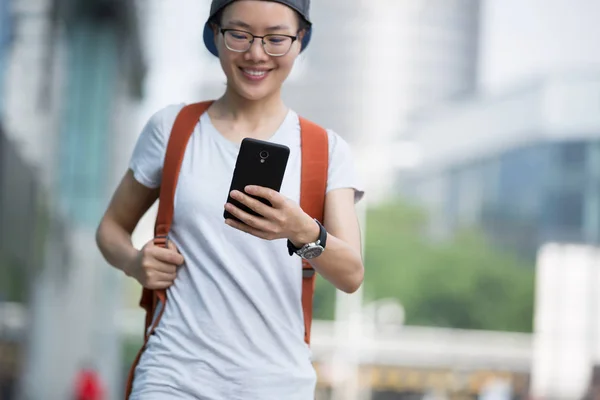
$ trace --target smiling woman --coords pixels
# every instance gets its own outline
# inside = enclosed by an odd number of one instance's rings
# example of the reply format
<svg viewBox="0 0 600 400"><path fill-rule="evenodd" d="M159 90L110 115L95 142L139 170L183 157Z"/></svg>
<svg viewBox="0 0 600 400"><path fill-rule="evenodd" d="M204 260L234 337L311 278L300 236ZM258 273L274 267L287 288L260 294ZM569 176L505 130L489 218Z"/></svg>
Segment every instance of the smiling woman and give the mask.
<svg viewBox="0 0 600 400"><path fill-rule="evenodd" d="M349 146L340 136L300 117L283 103L280 91L297 58L310 42L309 0L213 0L203 37L208 50L219 59L228 83L224 94L218 100L188 105L170 105L155 113L141 132L128 168L97 230L97 244L109 263L137 280L144 288L143 304L149 304L147 321L148 333L141 355L133 364L127 395L129 399L234 399L245 400L268 399L304 400L314 398L316 379L309 348L312 295L315 272L338 289L351 293L358 289L364 277L355 204L363 195ZM280 191L254 185L229 194L235 200L259 214L254 216L226 201L242 139L257 139L288 147L289 156ZM131 234L145 211L157 200L161 188L170 187L171 181L177 184L172 224L157 224L156 237L139 250L132 247ZM171 145L181 139L181 120L190 122L177 180L168 175ZM224 210L235 217L223 220ZM268 199L267 206L257 199Z"/></svg>
<svg viewBox="0 0 600 400"><path fill-rule="evenodd" d="M292 69L296 57L308 43L310 25L304 17L292 8L273 1L255 1L244 0L236 1L217 12L214 17L210 18L205 31L205 42L210 51L219 57L231 91L248 99L257 99L269 96L278 96L282 85Z"/></svg>

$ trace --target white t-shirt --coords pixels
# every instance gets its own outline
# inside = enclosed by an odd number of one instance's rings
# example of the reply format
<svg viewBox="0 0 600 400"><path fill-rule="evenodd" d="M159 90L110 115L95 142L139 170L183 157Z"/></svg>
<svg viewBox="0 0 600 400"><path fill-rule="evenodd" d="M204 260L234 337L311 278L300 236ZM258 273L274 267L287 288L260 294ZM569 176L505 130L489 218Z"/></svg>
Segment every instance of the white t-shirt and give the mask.
<svg viewBox="0 0 600 400"><path fill-rule="evenodd" d="M274 400L314 400L316 375L311 363L309 349L304 340L304 329L301 302L301 258L289 256L285 239L270 241L257 238L228 226L224 222L223 213L239 148L216 130L205 112L190 139L182 165L175 198L174 217L170 237L186 260L174 283L167 291L168 300L162 320L151 337L136 370L131 399ZM151 189L159 186L167 141L174 121L183 104L167 106L152 116L139 137L130 164L137 181ZM299 120L296 112L290 111L270 141L290 147L290 157L280 192L287 197L299 203L301 161ZM357 202L364 194L359 184L350 148L344 140L332 131L328 131L329 149L328 192L340 188L354 188Z"/></svg>

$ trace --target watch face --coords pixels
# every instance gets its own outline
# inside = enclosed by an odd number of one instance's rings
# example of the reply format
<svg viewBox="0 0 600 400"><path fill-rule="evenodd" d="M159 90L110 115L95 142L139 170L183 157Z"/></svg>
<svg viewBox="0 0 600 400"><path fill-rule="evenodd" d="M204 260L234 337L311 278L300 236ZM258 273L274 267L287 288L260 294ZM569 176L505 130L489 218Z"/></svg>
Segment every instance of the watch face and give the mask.
<svg viewBox="0 0 600 400"><path fill-rule="evenodd" d="M302 255L303 258L308 259L312 259L317 257L321 255L324 249L320 246L315 246L305 250Z"/></svg>

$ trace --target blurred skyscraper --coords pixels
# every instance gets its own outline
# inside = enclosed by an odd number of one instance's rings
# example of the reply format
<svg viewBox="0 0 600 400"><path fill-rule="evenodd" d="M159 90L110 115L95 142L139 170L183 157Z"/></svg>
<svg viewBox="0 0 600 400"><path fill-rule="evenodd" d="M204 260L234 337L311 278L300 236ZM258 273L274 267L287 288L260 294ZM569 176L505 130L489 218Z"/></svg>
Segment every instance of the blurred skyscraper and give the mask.
<svg viewBox="0 0 600 400"><path fill-rule="evenodd" d="M23 306L28 308L23 335L26 349L22 385L24 398L70 399L76 370L89 363L99 370L108 388L108 398L118 398L122 382L120 343L114 319L120 296L117 274L102 260L94 242L94 233L118 176L123 174L122 162L114 158L124 132L130 131L131 122L136 120L135 107L141 96L141 85L145 69L140 47L136 9L133 2L57 0L10 0L8 4L14 28L14 37L7 57L3 111L5 132L13 150L12 158L22 159L34 176L14 175L11 182L18 187L25 185L33 188L19 193L33 193L36 197L28 196L3 204L4 212L16 214L14 208L23 209L22 205L31 203L29 219L35 218L41 203L50 210L36 226L38 230L17 244L21 253L32 252L32 241L40 241L45 251L33 274L28 275L29 298ZM10 239L14 230L21 234L23 224L17 222L0 231Z"/></svg>
<svg viewBox="0 0 600 400"><path fill-rule="evenodd" d="M477 91L479 61L480 25L481 6L479 0L421 0L416 2L405 0L398 3L405 3L406 10L401 11L410 14L410 23L414 24L414 31L409 35L410 51L405 57L410 66L407 78L408 113L416 112L434 107L439 104L473 95Z"/></svg>
<svg viewBox="0 0 600 400"><path fill-rule="evenodd" d="M402 193L411 196L430 213L431 232L439 237L448 237L461 228L482 227L498 249L507 249L532 259L541 245L550 241L593 244L600 244L600 193L597 186L599 155L598 133L600 126L595 98L600 88L600 74L592 74L549 77L495 96L480 96L433 112L410 128L424 152L422 166L401 177Z"/></svg>
<svg viewBox="0 0 600 400"><path fill-rule="evenodd" d="M419 154L409 141L397 140L413 116L442 104L474 93L477 88L479 54L480 0L387 0L374 3L365 0L368 22L364 30L366 50L362 55L368 63L365 69L362 95L365 101L360 114L363 118L362 130L355 134L362 150L361 159L361 170L367 177L368 188L372 201L384 200L393 190L397 170L412 167L418 160Z"/></svg>
<svg viewBox="0 0 600 400"><path fill-rule="evenodd" d="M286 92L288 103L301 114L335 130L354 145L356 155L360 162L360 170L364 173L370 200L376 201L388 194L394 182L394 170L399 166L410 165L413 155L405 152L408 148L395 146L395 141L412 113L445 101L472 93L476 89L478 56L479 0L382 0L375 2L365 0L313 2L314 40L300 62L298 76L288 84Z"/></svg>
<svg viewBox="0 0 600 400"><path fill-rule="evenodd" d="M561 241L583 243L599 243L597 193L592 179L596 174L598 115L594 98L599 82L600 58L595 50L600 29L594 17L600 9L599 1L533 0L524 3L508 0L504 2L487 2L484 12L485 21L482 38L482 90L480 94L424 111L405 128L404 134L413 137L421 150L421 164L410 172L411 179L401 175L404 193L412 193L431 213L432 231L444 237L461 227L479 225L489 233L497 245L533 257L540 246L548 241ZM519 14L513 12L517 5L522 5Z"/></svg>

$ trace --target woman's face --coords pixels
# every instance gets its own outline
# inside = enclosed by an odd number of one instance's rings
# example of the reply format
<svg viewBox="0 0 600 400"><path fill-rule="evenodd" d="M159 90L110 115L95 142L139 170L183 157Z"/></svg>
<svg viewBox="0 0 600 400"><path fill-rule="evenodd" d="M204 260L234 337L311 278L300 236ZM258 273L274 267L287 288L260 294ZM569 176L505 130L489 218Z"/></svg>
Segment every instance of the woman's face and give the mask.
<svg viewBox="0 0 600 400"><path fill-rule="evenodd" d="M236 52L226 48L225 37L217 27L215 34L215 38L221 64L227 79L229 88L234 90L240 96L249 100L259 100L278 92L291 70L301 48L301 37L293 42L288 52L282 56L271 56L265 52L261 39L257 38L246 52ZM239 0L228 6L222 14L221 29L233 29L250 33L258 36L273 34L297 36L299 22L297 15L291 8L277 2L256 0ZM229 34L228 40L232 43L242 45L246 39L243 33L234 32ZM281 46L282 41L275 37L271 42L273 47Z"/></svg>

